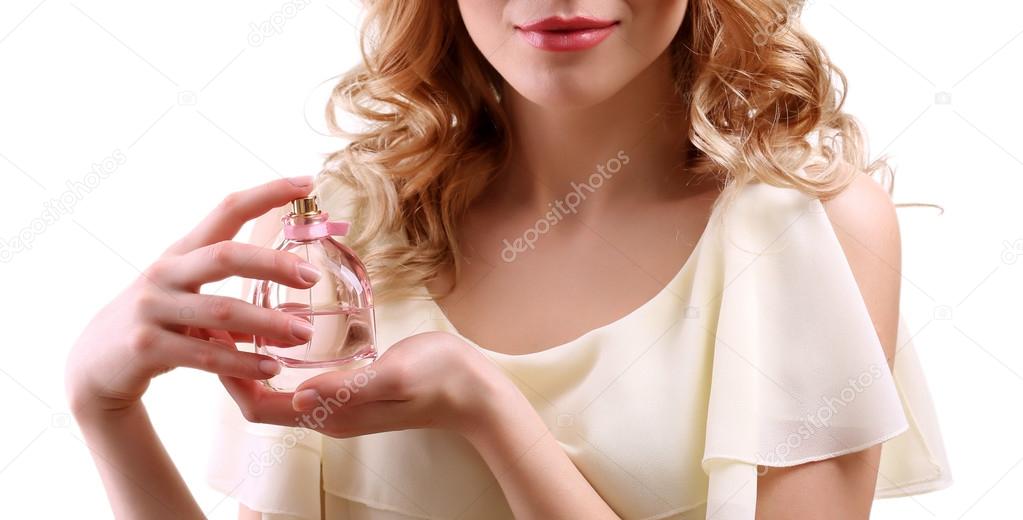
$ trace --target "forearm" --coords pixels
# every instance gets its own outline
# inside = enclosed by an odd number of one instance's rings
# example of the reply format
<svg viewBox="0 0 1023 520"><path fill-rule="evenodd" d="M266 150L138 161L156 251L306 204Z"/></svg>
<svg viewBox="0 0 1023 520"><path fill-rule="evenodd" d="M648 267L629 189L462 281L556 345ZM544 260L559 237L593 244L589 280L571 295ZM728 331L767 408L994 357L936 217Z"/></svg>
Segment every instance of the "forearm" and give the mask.
<svg viewBox="0 0 1023 520"><path fill-rule="evenodd" d="M160 441L141 402L126 409L114 411L79 411L75 414L103 481L115 518L178 519L205 518Z"/></svg>
<svg viewBox="0 0 1023 520"><path fill-rule="evenodd" d="M475 430L466 436L483 458L498 481L517 519L618 519L616 515L577 469L525 397L515 388L501 389L486 418L482 418Z"/></svg>

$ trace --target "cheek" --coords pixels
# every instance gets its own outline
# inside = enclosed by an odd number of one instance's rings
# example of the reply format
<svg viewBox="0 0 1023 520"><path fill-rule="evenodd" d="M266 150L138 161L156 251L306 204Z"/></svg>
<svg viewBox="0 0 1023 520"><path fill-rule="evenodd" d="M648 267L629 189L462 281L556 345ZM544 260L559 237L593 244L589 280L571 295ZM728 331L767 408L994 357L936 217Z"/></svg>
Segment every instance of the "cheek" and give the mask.
<svg viewBox="0 0 1023 520"><path fill-rule="evenodd" d="M630 2L632 9L632 17L627 37L634 47L645 56L651 53L658 55L667 48L677 33L685 18L688 5L688 1L666 0L641 0Z"/></svg>
<svg viewBox="0 0 1023 520"><path fill-rule="evenodd" d="M483 55L490 56L497 52L512 34L511 27L504 21L504 9L507 2L503 0L458 0L458 8L464 24L473 42ZM433 1L451 1L449 0L429 0Z"/></svg>

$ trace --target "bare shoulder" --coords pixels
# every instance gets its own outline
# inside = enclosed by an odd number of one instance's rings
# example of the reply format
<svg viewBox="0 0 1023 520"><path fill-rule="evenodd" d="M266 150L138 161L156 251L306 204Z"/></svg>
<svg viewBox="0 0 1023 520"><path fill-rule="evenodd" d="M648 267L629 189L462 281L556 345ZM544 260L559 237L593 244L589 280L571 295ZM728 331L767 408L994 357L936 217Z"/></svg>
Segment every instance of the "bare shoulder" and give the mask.
<svg viewBox="0 0 1023 520"><path fill-rule="evenodd" d="M857 175L852 183L835 197L823 202L828 217L837 232L847 234L851 238L861 242L863 246L875 249L879 255L891 258L900 248L899 226L894 204L888 192L877 182L867 175Z"/></svg>
<svg viewBox="0 0 1023 520"><path fill-rule="evenodd" d="M836 196L822 203L843 250L890 363L894 354L898 322L901 281L901 240L895 206L888 193L880 184L867 175L858 175L848 187Z"/></svg>
<svg viewBox="0 0 1023 520"><path fill-rule="evenodd" d="M893 363L896 345L899 314L901 249L898 223L894 205L887 191L868 175L857 175L852 183L839 194L822 203L850 267L890 367ZM822 507L844 512L847 518L864 518L868 516L877 476L876 471L880 459L881 445L874 445L866 450L787 468L773 468L758 480L757 519L791 518L793 504L800 504L802 510L811 511Z"/></svg>

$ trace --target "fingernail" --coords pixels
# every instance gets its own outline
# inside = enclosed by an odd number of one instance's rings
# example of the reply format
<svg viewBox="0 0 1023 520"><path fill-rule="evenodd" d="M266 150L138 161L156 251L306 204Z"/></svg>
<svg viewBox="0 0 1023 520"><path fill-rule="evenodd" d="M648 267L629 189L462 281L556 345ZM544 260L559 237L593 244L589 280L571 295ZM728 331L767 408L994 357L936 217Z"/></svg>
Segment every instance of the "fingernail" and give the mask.
<svg viewBox="0 0 1023 520"><path fill-rule="evenodd" d="M308 175L306 176L302 176L292 177L288 179L292 184L296 186L303 187L311 185L313 181L313 177Z"/></svg>
<svg viewBox="0 0 1023 520"><path fill-rule="evenodd" d="M308 341L313 336L313 325L307 321L300 319L296 319L291 321L290 325L292 334L301 340Z"/></svg>
<svg viewBox="0 0 1023 520"><path fill-rule="evenodd" d="M304 282L311 284L313 284L321 278L321 272L313 265L306 262L301 262L298 266L299 275Z"/></svg>
<svg viewBox="0 0 1023 520"><path fill-rule="evenodd" d="M318 394L316 390L312 389L306 389L295 393L293 397L293 409L297 411L304 411L309 410L315 407L318 401Z"/></svg>
<svg viewBox="0 0 1023 520"><path fill-rule="evenodd" d="M281 372L281 367L279 363L275 360L268 359L264 359L259 361L258 366L260 370L264 373L270 376L276 375Z"/></svg>

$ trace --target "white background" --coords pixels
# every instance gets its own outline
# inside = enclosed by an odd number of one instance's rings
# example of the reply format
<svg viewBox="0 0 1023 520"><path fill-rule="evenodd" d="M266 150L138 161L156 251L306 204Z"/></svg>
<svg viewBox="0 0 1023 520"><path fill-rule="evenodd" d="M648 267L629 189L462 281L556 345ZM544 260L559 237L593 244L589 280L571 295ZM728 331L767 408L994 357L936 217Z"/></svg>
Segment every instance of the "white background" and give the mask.
<svg viewBox="0 0 1023 520"><path fill-rule="evenodd" d="M67 350L93 314L227 193L282 176L316 173L322 154L340 145L320 135L325 81L356 62L357 6L346 0L311 0L301 11L277 1L225 2L130 2L5 0L0 5L0 239L11 240L102 160L120 151L126 160L49 226L27 231L34 243L0 265L5 339L0 357L0 386L5 416L0 435L0 516L11 518L109 517L109 507L89 455L65 409L62 375ZM1023 484L1023 353L1020 330L1023 260L1012 252L1016 240L1023 254L1023 145L1018 126L1023 118L1019 97L1023 59L1023 5L1007 1L817 1L812 1L803 19L851 79L849 107L870 132L873 152L890 154L897 168L896 201L940 203L945 215L926 209L900 209L904 247L903 309L929 378L956 480L952 488L923 496L878 501L875 519L1018 518ZM213 518L233 518L236 504L204 485L205 465L220 387L217 379L187 370L158 377L145 400L160 433L204 509ZM280 33L256 42L249 26L278 16L287 11ZM236 279L209 291L237 296L240 286Z"/></svg>

